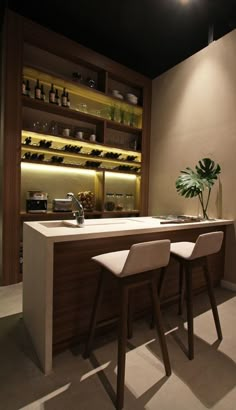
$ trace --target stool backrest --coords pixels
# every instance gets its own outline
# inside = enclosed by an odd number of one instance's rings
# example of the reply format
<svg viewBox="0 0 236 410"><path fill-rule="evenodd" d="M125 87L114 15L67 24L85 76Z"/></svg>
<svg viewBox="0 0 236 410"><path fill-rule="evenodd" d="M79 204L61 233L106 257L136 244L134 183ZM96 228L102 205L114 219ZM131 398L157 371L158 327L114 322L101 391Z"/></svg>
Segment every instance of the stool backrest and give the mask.
<svg viewBox="0 0 236 410"><path fill-rule="evenodd" d="M221 231L216 231L218 232L213 232L200 235L199 236L196 242L191 256L190 259L194 259L216 253L220 250L222 245L224 233Z"/></svg>
<svg viewBox="0 0 236 410"><path fill-rule="evenodd" d="M122 271L120 276L125 276L153 270L161 267L165 267L169 263L170 253L170 240L159 240L155 241L152 241L135 244L131 246L129 253Z"/></svg>

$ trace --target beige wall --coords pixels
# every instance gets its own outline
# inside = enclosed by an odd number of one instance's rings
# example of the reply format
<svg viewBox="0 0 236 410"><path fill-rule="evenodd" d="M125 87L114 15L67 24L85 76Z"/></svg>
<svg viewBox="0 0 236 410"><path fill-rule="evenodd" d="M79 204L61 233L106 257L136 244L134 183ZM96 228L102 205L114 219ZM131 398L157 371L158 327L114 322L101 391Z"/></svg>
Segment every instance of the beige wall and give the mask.
<svg viewBox="0 0 236 410"><path fill-rule="evenodd" d="M221 165L222 171L220 179L213 188L209 209L209 216L236 219L236 61L236 30L230 33L189 58L153 81L150 178L149 214L156 215L172 213L198 215L199 211L198 199L185 199L178 195L175 186L175 181L180 171L188 166L193 167L202 157L210 157ZM235 263L230 260L229 270L234 270Z"/></svg>

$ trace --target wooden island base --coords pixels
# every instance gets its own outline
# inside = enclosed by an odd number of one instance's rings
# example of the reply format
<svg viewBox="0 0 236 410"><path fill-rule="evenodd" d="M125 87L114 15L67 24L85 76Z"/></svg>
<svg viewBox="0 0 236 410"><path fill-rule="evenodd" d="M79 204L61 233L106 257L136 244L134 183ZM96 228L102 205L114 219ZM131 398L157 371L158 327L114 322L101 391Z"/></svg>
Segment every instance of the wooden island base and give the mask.
<svg viewBox="0 0 236 410"><path fill-rule="evenodd" d="M83 341L87 334L99 275L99 267L91 260L92 256L113 251L127 249L134 243L169 238L172 242L183 241L195 241L199 234L223 229L219 228L194 229L164 233L166 232L125 236L126 237L107 238L79 241L56 243L54 249L54 279L53 302L53 352L57 353L77 342ZM108 324L119 315L118 306L118 294L117 283L111 275L107 275L107 282L104 291L104 295L99 317L100 324ZM169 302L176 302L178 291L178 263L171 258L167 271L165 289L162 299L162 305ZM143 287L132 290L132 296L134 307L134 316L138 317L151 309L150 298L148 287ZM219 253L209 257L209 264L215 286L219 283L224 271L224 250ZM196 292L205 289L205 284L203 273L200 268L196 268L193 277L193 285Z"/></svg>

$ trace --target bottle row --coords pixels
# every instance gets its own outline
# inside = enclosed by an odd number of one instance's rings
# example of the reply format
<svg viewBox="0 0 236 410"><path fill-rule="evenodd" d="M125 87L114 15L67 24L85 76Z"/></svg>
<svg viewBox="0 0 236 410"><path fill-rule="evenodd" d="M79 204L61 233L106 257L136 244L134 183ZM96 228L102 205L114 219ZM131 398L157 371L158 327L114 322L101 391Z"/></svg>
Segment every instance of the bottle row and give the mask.
<svg viewBox="0 0 236 410"><path fill-rule="evenodd" d="M72 92L70 96L68 90L64 87L60 94L60 89L62 90L61 86L56 87L52 82L50 87L38 79L34 80L35 81L23 78L22 83L22 95L39 100L67 108L71 108L76 111L120 123L121 124L137 128L141 128L142 124L142 114L135 112L132 107L128 108L118 104L108 104L100 103L94 104L94 101L77 95Z"/></svg>
<svg viewBox="0 0 236 410"><path fill-rule="evenodd" d="M77 154L80 153L85 155L89 155L97 157L109 159L114 160L128 161L130 162L134 161L139 157L136 155L128 155L120 153L113 152L100 150L101 149L87 149L87 151L84 147L70 144L68 144L58 147L60 146L54 144L54 147L53 145L53 141L44 139L39 140L37 143L33 142L31 136L29 136L24 139L23 145L25 145L30 148L30 146L48 149L52 148L55 149L62 151L77 153Z"/></svg>
<svg viewBox="0 0 236 410"><path fill-rule="evenodd" d="M39 161L45 164L53 164L51 163L63 164L67 166L72 165L72 166L89 168L98 169L98 168L103 169L125 172L139 173L142 169L138 166L124 165L113 166L115 165L110 165L101 161L90 160L86 160L82 162L78 162L75 157L74 159L58 155L49 156L42 153L33 152L27 151L22 155L22 160L31 161Z"/></svg>
<svg viewBox="0 0 236 410"><path fill-rule="evenodd" d="M57 88L56 89L54 85L52 82L51 87L49 90L48 97L47 101L50 103L70 108L70 102L69 93L66 89L65 86L62 93L60 97L59 92ZM46 100L46 95L44 89L44 84L40 83L38 78L34 87L34 98L45 102ZM32 94L30 82L27 78L27 80L23 79L22 84L22 95L29 97L32 97Z"/></svg>

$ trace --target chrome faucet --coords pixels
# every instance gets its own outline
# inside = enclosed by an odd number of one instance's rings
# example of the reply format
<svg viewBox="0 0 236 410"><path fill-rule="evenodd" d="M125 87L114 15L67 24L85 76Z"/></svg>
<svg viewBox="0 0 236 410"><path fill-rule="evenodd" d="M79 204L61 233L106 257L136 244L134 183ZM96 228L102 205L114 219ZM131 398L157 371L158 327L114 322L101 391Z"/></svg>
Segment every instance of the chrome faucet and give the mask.
<svg viewBox="0 0 236 410"><path fill-rule="evenodd" d="M70 192L71 193L67 193L67 198L71 198L72 202L72 210L73 214L75 217L77 223L80 227L84 226L84 210L82 205L80 201L76 198L74 194ZM77 209L73 209L73 208L77 207L75 208Z"/></svg>

